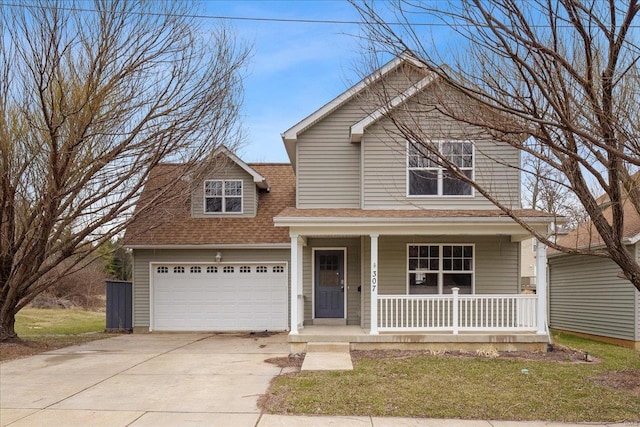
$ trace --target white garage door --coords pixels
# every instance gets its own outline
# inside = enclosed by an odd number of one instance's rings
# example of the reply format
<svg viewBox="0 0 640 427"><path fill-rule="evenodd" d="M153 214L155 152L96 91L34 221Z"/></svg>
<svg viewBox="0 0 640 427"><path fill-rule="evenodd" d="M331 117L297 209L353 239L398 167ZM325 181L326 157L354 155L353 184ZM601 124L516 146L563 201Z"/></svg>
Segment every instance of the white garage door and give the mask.
<svg viewBox="0 0 640 427"><path fill-rule="evenodd" d="M242 263L186 264L152 264L152 330L163 331L193 331L286 330L288 308L287 273L285 264L261 263Z"/></svg>

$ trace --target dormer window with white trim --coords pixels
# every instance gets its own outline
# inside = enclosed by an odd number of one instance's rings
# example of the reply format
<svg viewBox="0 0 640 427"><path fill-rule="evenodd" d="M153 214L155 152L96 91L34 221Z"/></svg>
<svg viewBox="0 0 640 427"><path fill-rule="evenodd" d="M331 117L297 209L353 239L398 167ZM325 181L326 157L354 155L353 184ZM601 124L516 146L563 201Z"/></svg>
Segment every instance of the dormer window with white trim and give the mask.
<svg viewBox="0 0 640 427"><path fill-rule="evenodd" d="M409 142L408 146L407 175L407 191L409 196L473 196L473 188L467 183L459 179L455 175L438 164L435 158L425 149ZM473 143L468 141L440 141L435 143L438 147L439 152L449 161L458 167L464 175L472 179L474 170L474 156Z"/></svg>
<svg viewBox="0 0 640 427"><path fill-rule="evenodd" d="M242 213L242 180L206 180L204 183L204 197L205 213Z"/></svg>

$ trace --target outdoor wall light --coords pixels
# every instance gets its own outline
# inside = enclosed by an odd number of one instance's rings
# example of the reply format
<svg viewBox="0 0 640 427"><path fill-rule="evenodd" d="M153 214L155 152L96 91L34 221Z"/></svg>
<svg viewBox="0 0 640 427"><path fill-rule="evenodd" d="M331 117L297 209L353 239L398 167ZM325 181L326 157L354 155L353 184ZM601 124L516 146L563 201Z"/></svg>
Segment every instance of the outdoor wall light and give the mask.
<svg viewBox="0 0 640 427"><path fill-rule="evenodd" d="M222 257L222 256L221 252L217 252L215 256L215 261L219 263L220 261L221 263Z"/></svg>

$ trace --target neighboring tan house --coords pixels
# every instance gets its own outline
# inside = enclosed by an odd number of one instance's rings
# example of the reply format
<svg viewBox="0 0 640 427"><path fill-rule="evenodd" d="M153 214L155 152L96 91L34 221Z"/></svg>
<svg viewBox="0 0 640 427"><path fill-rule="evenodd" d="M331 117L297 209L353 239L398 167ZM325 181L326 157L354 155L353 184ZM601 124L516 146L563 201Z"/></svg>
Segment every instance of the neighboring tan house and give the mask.
<svg viewBox="0 0 640 427"><path fill-rule="evenodd" d="M521 242L521 257L520 261L521 277L521 283L522 291L527 292L535 292L536 286L536 263L537 241L534 237Z"/></svg>
<svg viewBox="0 0 640 427"><path fill-rule="evenodd" d="M348 341L352 348L468 348L491 344L500 349L547 348L546 281L538 280L538 295L521 295L520 244L531 235L466 184L433 165L405 141L387 131L390 126L384 113L404 105L436 103L431 91L442 86L430 74L402 59L395 59L282 134L291 165L247 164L225 149L218 154L231 160L227 167L183 185L191 199L159 215L166 215L166 223L147 231L149 219L143 215L127 230L126 243L134 252L134 331L205 330L288 330L292 351L304 351L310 341ZM470 140L465 126L432 109L422 117L434 126L432 136L470 176L492 189L502 203L514 208L540 232L547 232L553 217L535 210L520 210L520 185L518 168L520 157L517 149L479 134ZM397 91L382 108L374 109L374 88L384 85ZM149 188L171 178L171 166L162 166L151 176ZM538 245L538 271L546 271L546 248Z"/></svg>
<svg viewBox="0 0 640 427"><path fill-rule="evenodd" d="M640 349L640 292L627 280L622 277L622 272L619 266L609 259L592 256L567 254L549 251L549 287L550 327L557 330L569 331L581 335L633 348ZM603 245L600 237L591 223L587 222L581 225L575 230L557 240L560 245L577 248L596 248ZM624 241L628 249L640 263L640 218L630 202L624 205ZM602 197L600 201L606 218L611 221L612 211Z"/></svg>

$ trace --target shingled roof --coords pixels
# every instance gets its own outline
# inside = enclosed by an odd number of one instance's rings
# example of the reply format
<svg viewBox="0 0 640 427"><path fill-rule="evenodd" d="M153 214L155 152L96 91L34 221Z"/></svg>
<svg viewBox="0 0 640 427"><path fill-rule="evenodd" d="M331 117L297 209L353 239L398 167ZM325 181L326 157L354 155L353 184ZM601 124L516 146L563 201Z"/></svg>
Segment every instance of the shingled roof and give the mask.
<svg viewBox="0 0 640 427"><path fill-rule="evenodd" d="M171 193L184 195L184 197L175 197L157 208L142 213L138 213L133 221L127 228L124 239L126 245L131 247L152 246L231 245L256 245L289 243L290 239L287 228L275 228L272 218L286 207L295 205L295 178L290 164L255 163L248 165L269 181L271 188L269 193L260 193L256 217L217 217L195 218L191 216L190 187L188 180L181 178L185 169L184 165L167 164L156 167L152 172L141 197L142 201L152 199L153 192L170 184L176 184Z"/></svg>
<svg viewBox="0 0 640 427"><path fill-rule="evenodd" d="M560 237L557 242L559 245L571 248L594 248L603 245L603 241L592 222L587 221L582 223L575 229L566 235ZM640 235L640 217L630 201L625 198L623 200L624 223L623 226L623 238L630 243ZM602 212L609 224L611 224L613 212L610 206L606 206ZM556 253L550 249L550 253Z"/></svg>

